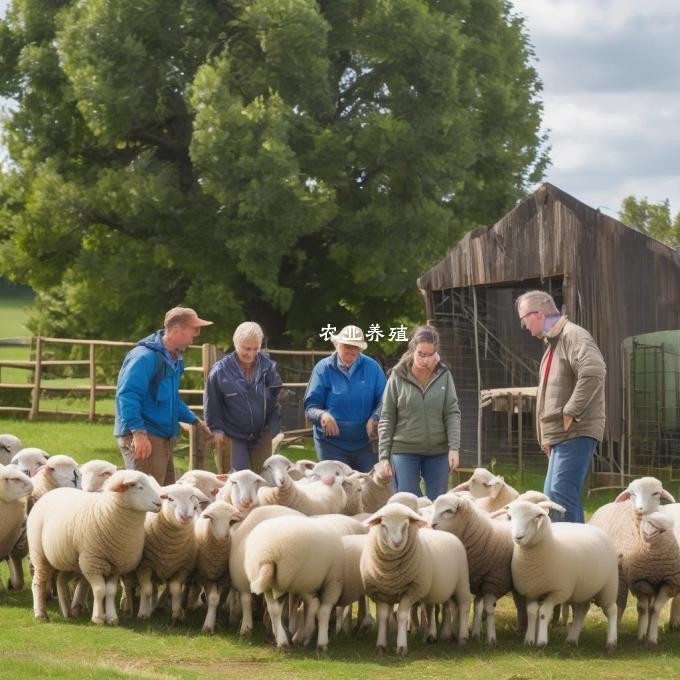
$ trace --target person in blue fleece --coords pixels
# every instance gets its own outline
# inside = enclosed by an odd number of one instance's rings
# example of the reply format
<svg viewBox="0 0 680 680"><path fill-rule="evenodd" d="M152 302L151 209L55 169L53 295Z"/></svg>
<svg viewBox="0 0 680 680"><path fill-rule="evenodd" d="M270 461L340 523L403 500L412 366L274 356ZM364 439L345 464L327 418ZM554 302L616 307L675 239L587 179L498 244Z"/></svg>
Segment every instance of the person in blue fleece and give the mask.
<svg viewBox="0 0 680 680"><path fill-rule="evenodd" d="M235 470L252 469L257 473L261 471L263 462L272 454L272 427L278 427L278 397L282 384L275 362L260 352L264 336L262 329L256 322L244 322L234 331L233 342L235 349L213 365L208 376L204 392L204 411L207 424L213 434L215 443L215 461L218 472L229 472L231 467Z"/></svg>
<svg viewBox="0 0 680 680"><path fill-rule="evenodd" d="M304 403L307 418L313 423L313 436L318 460L338 460L361 472L369 472L377 461L377 456L373 451L370 440L376 437L386 379L380 365L373 359L362 354L367 347L362 330L356 326L351 325L343 328L339 334L330 337L337 351L316 364L307 387Z"/></svg>
<svg viewBox="0 0 680 680"><path fill-rule="evenodd" d="M126 355L118 376L115 404L115 419L114 432L127 468L141 471L152 476L162 485L175 483L173 448L179 433L179 421L190 424L197 423L207 431L207 427L179 397L179 384L184 368L182 353L200 333L201 328L213 323L200 318L192 308L176 307L167 312L164 319L164 328L143 339Z"/></svg>

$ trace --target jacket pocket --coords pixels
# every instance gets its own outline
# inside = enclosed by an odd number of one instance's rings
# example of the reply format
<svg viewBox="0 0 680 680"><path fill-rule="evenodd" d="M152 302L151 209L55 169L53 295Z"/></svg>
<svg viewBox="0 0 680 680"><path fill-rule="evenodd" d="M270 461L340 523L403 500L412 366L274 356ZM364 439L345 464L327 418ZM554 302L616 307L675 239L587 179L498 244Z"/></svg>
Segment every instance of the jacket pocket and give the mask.
<svg viewBox="0 0 680 680"><path fill-rule="evenodd" d="M160 381L156 394L156 402L165 402L171 399L173 392L173 382L171 377L168 377Z"/></svg>

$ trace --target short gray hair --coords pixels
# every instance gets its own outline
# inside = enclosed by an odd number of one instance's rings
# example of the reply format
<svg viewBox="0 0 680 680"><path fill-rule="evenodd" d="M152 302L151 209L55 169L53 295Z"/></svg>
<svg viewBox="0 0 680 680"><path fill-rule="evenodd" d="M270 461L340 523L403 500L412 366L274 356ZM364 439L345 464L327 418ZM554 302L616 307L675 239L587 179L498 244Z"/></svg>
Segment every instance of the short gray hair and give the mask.
<svg viewBox="0 0 680 680"><path fill-rule="evenodd" d="M248 321L240 324L236 329L233 335L233 340L234 346L240 344L244 341L252 338L256 339L260 347L261 347L264 336L263 330L258 323L252 321Z"/></svg>
<svg viewBox="0 0 680 680"><path fill-rule="evenodd" d="M516 309L519 310L520 304L525 303L530 307L532 311L542 312L546 316L552 316L560 314L552 296L548 292L537 290L532 290L520 295L515 302Z"/></svg>

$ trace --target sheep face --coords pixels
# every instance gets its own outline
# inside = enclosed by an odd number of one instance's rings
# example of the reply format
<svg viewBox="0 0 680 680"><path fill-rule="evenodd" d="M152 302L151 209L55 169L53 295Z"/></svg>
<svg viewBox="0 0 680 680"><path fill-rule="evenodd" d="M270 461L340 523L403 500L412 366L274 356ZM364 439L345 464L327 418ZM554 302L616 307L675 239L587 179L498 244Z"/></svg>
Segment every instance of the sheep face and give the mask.
<svg viewBox="0 0 680 680"><path fill-rule="evenodd" d="M122 470L113 474L104 484L103 491L120 494L120 500L125 507L140 512L150 512L157 513L161 508L161 499L154 480L142 472L131 470Z"/></svg>
<svg viewBox="0 0 680 680"><path fill-rule="evenodd" d="M547 510L536 504L523 501L515 501L508 505L505 509L510 518L512 525L511 531L513 540L518 546L529 546L537 543L540 539L543 526L550 523L550 521Z"/></svg>
<svg viewBox="0 0 680 680"><path fill-rule="evenodd" d="M490 497L494 500L503 488L504 482L503 477L497 476L484 468L476 468L469 480L455 487L453 491L469 491L475 499Z"/></svg>
<svg viewBox="0 0 680 680"><path fill-rule="evenodd" d="M177 482L179 484L185 484L196 487L212 500L216 499L217 495L224 486L228 475L217 475L211 472L202 470L190 470L183 474Z"/></svg>
<svg viewBox="0 0 680 680"><path fill-rule="evenodd" d="M452 531L458 520L462 515L466 507L470 505L470 501L466 498L452 493L448 493L438 497L435 501L431 524L433 529Z"/></svg>
<svg viewBox="0 0 680 680"><path fill-rule="evenodd" d="M46 474L50 475L54 483L57 487L62 487L81 488L81 475L77 462L68 456L58 455L50 458L44 467Z"/></svg>
<svg viewBox="0 0 680 680"><path fill-rule="evenodd" d="M666 532L673 529L674 522L672 517L660 512L654 512L648 515L645 515L641 524L642 534L645 541L650 544L655 542Z"/></svg>
<svg viewBox="0 0 680 680"><path fill-rule="evenodd" d="M377 540L385 551L398 553L403 551L407 544L410 529L413 524L419 527L428 525L421 516L407 507L399 503L391 503L382 508L366 521L367 526L374 527L371 531L377 531Z"/></svg>
<svg viewBox="0 0 680 680"><path fill-rule="evenodd" d="M7 466L0 465L0 500L7 502L11 502L27 496L31 494L33 490L33 484L27 475L21 472L17 467L9 465Z"/></svg>
<svg viewBox="0 0 680 680"><path fill-rule="evenodd" d="M279 454L272 455L264 462L262 470L262 476L270 486L281 488L284 486L286 478L289 477L289 471L293 465L286 457Z"/></svg>
<svg viewBox="0 0 680 680"><path fill-rule="evenodd" d="M192 486L181 484L173 484L162 488L160 496L162 502L162 512L168 521L181 525L185 525L192 524L199 515L202 509L201 503L209 504L210 500L198 489Z"/></svg>
<svg viewBox="0 0 680 680"><path fill-rule="evenodd" d="M81 466L81 487L84 491L91 492L100 492L106 480L110 477L117 471L117 467L113 464L107 461L99 460L91 460Z"/></svg>
<svg viewBox="0 0 680 680"><path fill-rule="evenodd" d="M32 447L22 449L14 455L11 462L15 465L25 474L32 478L39 471L41 467L45 465L50 457L44 450Z"/></svg>
<svg viewBox="0 0 680 680"><path fill-rule="evenodd" d="M9 434L2 434L0 437L0 464L5 465L10 463L17 452L18 453L22 448L22 443L16 436Z"/></svg>
<svg viewBox="0 0 680 680"><path fill-rule="evenodd" d="M662 483L657 479L653 477L644 477L632 481L628 486L626 490L617 496L614 502L623 502L630 499L634 510L638 515L646 515L657 511L660 505L662 499L666 500L670 502L676 502L671 494L663 488Z"/></svg>
<svg viewBox="0 0 680 680"><path fill-rule="evenodd" d="M345 464L338 461L330 460L325 460L316 464L313 469L311 476L311 480L319 480L328 486L332 486L336 484L342 484L343 480L352 473L352 469Z"/></svg>
<svg viewBox="0 0 680 680"><path fill-rule="evenodd" d="M259 504L257 495L258 489L264 486L268 486L266 480L250 470L243 470L229 474L226 485L219 495L222 500L230 502L239 510L248 511Z"/></svg>
<svg viewBox="0 0 680 680"><path fill-rule="evenodd" d="M209 528L215 539L222 541L226 539L230 532L231 527L236 523L242 519L234 506L222 501L214 501L202 512L200 517L196 522L209 522Z"/></svg>
<svg viewBox="0 0 680 680"><path fill-rule="evenodd" d="M307 459L302 459L293 464L289 471L291 478L297 481L310 476L315 465L315 462Z"/></svg>

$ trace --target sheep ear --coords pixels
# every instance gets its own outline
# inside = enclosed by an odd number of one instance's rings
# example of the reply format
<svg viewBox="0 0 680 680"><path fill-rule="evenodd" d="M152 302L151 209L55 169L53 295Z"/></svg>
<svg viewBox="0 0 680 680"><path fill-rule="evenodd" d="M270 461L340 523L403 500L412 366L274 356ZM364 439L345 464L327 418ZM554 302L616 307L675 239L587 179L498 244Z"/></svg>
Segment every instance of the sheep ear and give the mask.
<svg viewBox="0 0 680 680"><path fill-rule="evenodd" d="M663 489L661 492L661 494L660 498L667 501L671 503L675 503L676 502L674 498L667 490Z"/></svg>
<svg viewBox="0 0 680 680"><path fill-rule="evenodd" d="M489 496L493 499L497 498L502 488L505 479L501 476L497 476L489 486L491 491Z"/></svg>
<svg viewBox="0 0 680 680"><path fill-rule="evenodd" d="M229 522L229 525L232 526L242 521L243 520L243 516L238 512L234 512Z"/></svg>
<svg viewBox="0 0 680 680"><path fill-rule="evenodd" d="M549 501L541 501L536 504L541 508L545 510L554 510L562 514L566 514L566 508L558 504L553 501L547 500Z"/></svg>
<svg viewBox="0 0 680 680"><path fill-rule="evenodd" d="M269 483L262 477L258 475L256 475L255 483L256 485L265 486L269 486Z"/></svg>
<svg viewBox="0 0 680 680"><path fill-rule="evenodd" d="M462 483L453 488L452 491L457 491L455 492L462 491L469 491L469 481Z"/></svg>
<svg viewBox="0 0 680 680"><path fill-rule="evenodd" d="M381 523L382 518L382 514L379 512L377 512L363 522L364 525L369 527L376 526Z"/></svg>
<svg viewBox="0 0 680 680"><path fill-rule="evenodd" d="M219 481L224 482L228 481L229 475L230 474L226 474L222 473L223 474L217 474L216 477Z"/></svg>
<svg viewBox="0 0 680 680"><path fill-rule="evenodd" d="M489 515L490 518L498 518L503 516L507 516L509 517L508 509L507 505L506 507L502 508L491 513Z"/></svg>
<svg viewBox="0 0 680 680"><path fill-rule="evenodd" d="M213 514L204 511L203 513L202 511L201 517L213 521L215 520L215 518Z"/></svg>
<svg viewBox="0 0 680 680"><path fill-rule="evenodd" d="M113 473L110 471L105 471L101 473L100 472L100 477L107 478L109 478Z"/></svg>
<svg viewBox="0 0 680 680"><path fill-rule="evenodd" d="M620 493L614 500L614 502L624 502L630 498L630 491L627 489Z"/></svg>

